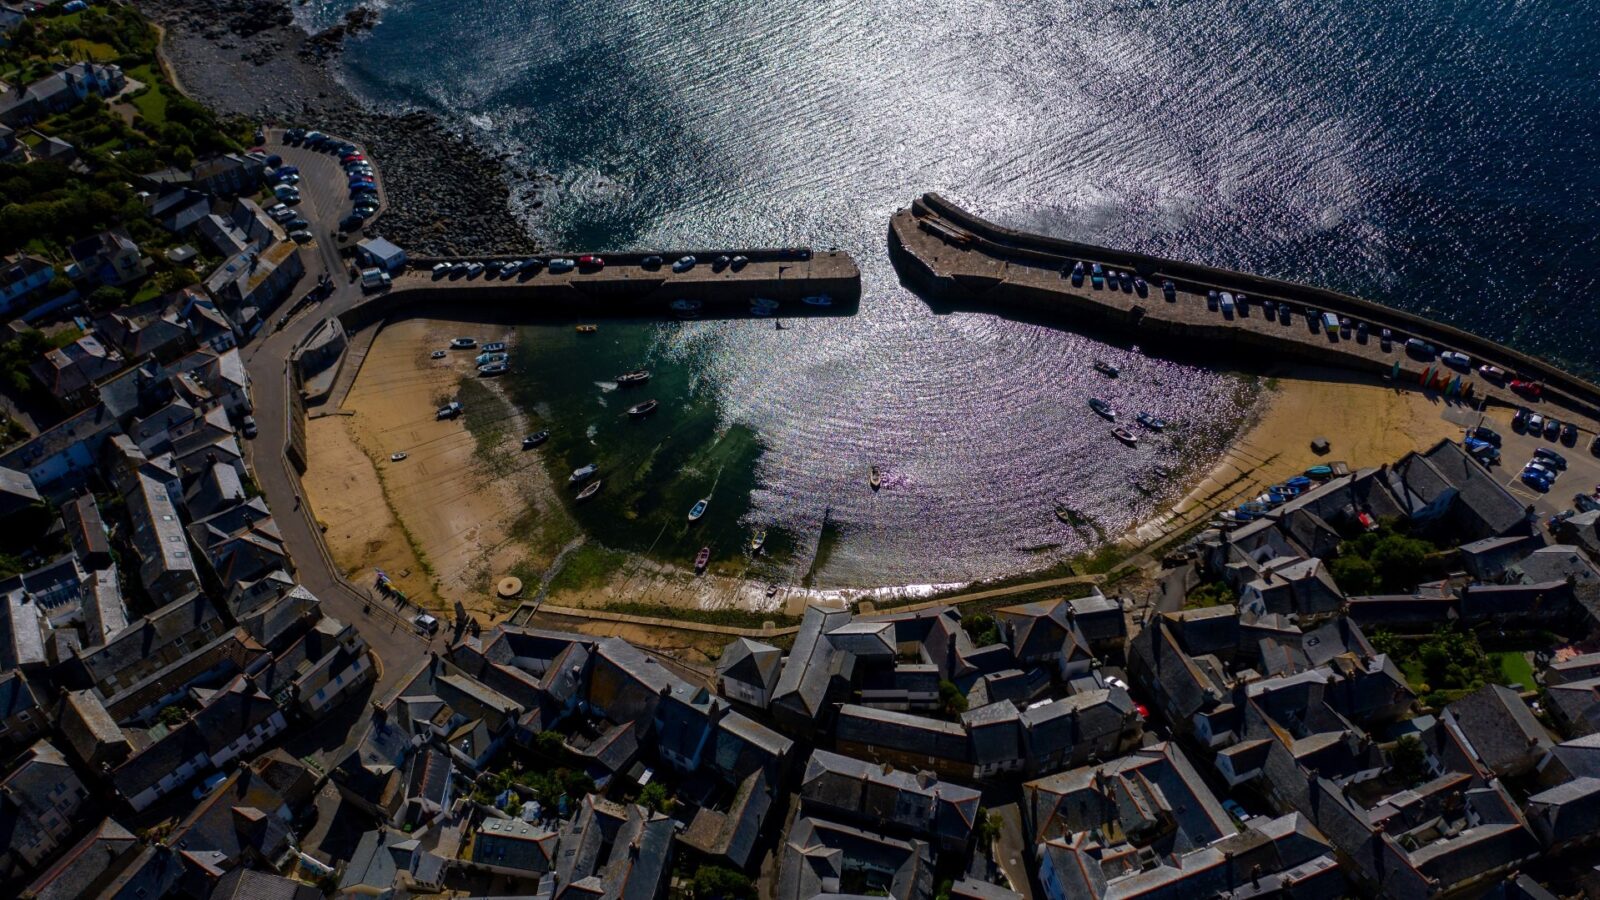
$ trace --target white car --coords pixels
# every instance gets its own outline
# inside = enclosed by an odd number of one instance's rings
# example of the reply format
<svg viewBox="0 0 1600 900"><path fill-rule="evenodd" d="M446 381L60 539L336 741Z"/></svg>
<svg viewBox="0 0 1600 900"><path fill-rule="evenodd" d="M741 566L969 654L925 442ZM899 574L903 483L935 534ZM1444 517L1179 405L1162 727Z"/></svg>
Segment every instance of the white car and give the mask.
<svg viewBox="0 0 1600 900"><path fill-rule="evenodd" d="M420 613L412 621L419 631L431 636L437 632L439 627L439 620L431 615L424 613Z"/></svg>
<svg viewBox="0 0 1600 900"><path fill-rule="evenodd" d="M441 277L447 274L452 268L451 264L444 262L438 262L432 268L433 274L437 277Z"/></svg>
<svg viewBox="0 0 1600 900"><path fill-rule="evenodd" d="M697 262L696 258L692 255L685 255L673 263L672 270L679 273L687 271L695 266Z"/></svg>
<svg viewBox="0 0 1600 900"><path fill-rule="evenodd" d="M1471 358L1465 354L1455 351L1447 351L1440 354L1439 358L1442 363L1461 370L1469 370L1471 367Z"/></svg>
<svg viewBox="0 0 1600 900"><path fill-rule="evenodd" d="M1125 681L1118 677L1114 676L1105 676L1104 680L1107 687L1113 687L1120 688L1126 691L1130 690L1129 686Z"/></svg>

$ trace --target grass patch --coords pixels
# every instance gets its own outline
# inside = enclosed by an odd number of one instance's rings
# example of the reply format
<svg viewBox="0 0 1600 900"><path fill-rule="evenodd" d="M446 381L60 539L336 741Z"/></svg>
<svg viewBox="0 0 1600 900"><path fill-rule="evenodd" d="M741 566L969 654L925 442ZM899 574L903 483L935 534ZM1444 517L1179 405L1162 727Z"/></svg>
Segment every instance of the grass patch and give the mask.
<svg viewBox="0 0 1600 900"><path fill-rule="evenodd" d="M1535 686L1533 667L1523 652L1514 651L1489 652L1490 659L1497 662L1500 668L1501 676L1500 683L1508 686L1520 684L1524 690L1532 690Z"/></svg>
<svg viewBox="0 0 1600 900"><path fill-rule="evenodd" d="M682 621L724 627L760 629L769 621L779 628L799 625L800 618L776 612L767 612L739 609L703 609L683 608L640 602L620 602L605 605L602 610L613 613Z"/></svg>
<svg viewBox="0 0 1600 900"><path fill-rule="evenodd" d="M160 77L154 70L153 65L141 65L128 72L129 77L142 83L147 86L128 98L144 120L152 125L159 125L167 122L168 99Z"/></svg>
<svg viewBox="0 0 1600 900"><path fill-rule="evenodd" d="M612 550L595 543L586 543L567 555L560 569L551 580L549 587L551 595L566 591L582 590L605 584L614 573L626 563L628 555L621 551Z"/></svg>

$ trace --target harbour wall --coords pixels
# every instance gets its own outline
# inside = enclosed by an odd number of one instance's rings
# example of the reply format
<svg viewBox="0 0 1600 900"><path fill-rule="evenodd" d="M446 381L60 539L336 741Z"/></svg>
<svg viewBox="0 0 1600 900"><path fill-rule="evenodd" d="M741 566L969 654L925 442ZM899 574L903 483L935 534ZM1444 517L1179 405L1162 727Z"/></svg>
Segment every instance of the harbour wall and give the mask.
<svg viewBox="0 0 1600 900"><path fill-rule="evenodd" d="M1142 344L1159 343L1191 352L1219 353L1244 359L1281 358L1351 369L1376 376L1392 372L1396 360L1413 379L1435 361L1410 358L1402 347L1406 337L1417 337L1442 350L1459 350L1472 358L1545 383L1545 400L1586 418L1591 431L1600 419L1600 386L1491 340L1407 312L1334 291L1202 265L1016 231L976 217L931 192L893 216L889 231L890 252L903 280L934 302L974 309L1002 309L1045 317L1068 316L1076 323L1107 328L1134 335ZM1149 281L1148 297L1113 289L1094 290L1088 278L1076 288L1061 270L1079 260L1137 273ZM1371 333L1367 339L1343 338L1311 324L1304 315L1307 307L1369 324ZM1248 294L1251 308L1247 314L1228 317L1207 307L1206 294L1211 290ZM1526 402L1502 387L1480 379L1471 379L1478 394L1512 406ZM1266 317L1260 301L1291 304L1294 314L1289 325ZM1397 335L1391 350L1383 350L1377 331L1390 327ZM1161 281L1170 279L1177 287L1176 301L1166 301L1161 292Z"/></svg>
<svg viewBox="0 0 1600 900"><path fill-rule="evenodd" d="M687 253L659 254L666 261L661 266L645 267L646 253L604 254L606 263L603 269L552 274L547 271L504 279L479 276L475 279L436 277L430 269L437 262L486 261L492 257L419 258L411 261L412 268L395 279L392 287L367 299L339 316L347 331L354 331L409 308L447 304L463 315L484 314L536 321L540 319L674 317L670 302L683 298L702 302L701 317L749 316L749 300L761 296L782 302L778 315L849 315L858 308L860 295L860 271L847 252L782 249L697 251L698 265L682 274L671 271L671 262ZM709 260L722 255L745 255L750 261L738 270L728 266L714 272ZM800 298L827 294L834 303L827 307L805 305Z"/></svg>

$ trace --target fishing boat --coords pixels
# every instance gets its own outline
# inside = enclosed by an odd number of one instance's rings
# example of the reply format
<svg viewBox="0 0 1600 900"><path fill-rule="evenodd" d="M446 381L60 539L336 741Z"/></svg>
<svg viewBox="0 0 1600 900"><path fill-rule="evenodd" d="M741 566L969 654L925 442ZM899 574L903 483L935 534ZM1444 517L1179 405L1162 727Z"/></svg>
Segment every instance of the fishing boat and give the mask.
<svg viewBox="0 0 1600 900"><path fill-rule="evenodd" d="M647 370L637 370L637 371L626 373L616 376L615 381L619 387L628 387L642 385L649 381L651 377L651 373Z"/></svg>
<svg viewBox="0 0 1600 900"><path fill-rule="evenodd" d="M588 334L597 332L597 325L593 324L579 324L575 326L575 330L579 333Z"/></svg>
<svg viewBox="0 0 1600 900"><path fill-rule="evenodd" d="M569 485L575 485L580 484L594 475L597 471L597 464L592 463L574 470L569 477Z"/></svg>
<svg viewBox="0 0 1600 900"><path fill-rule="evenodd" d="M698 312L703 306L702 301L693 299L680 298L672 301L668 306L674 311L683 313Z"/></svg>
<svg viewBox="0 0 1600 900"><path fill-rule="evenodd" d="M834 303L830 295L811 295L802 298L802 302L808 305L822 307L828 307Z"/></svg>
<svg viewBox="0 0 1600 900"><path fill-rule="evenodd" d="M1141 411L1136 417L1137 422L1141 425L1153 431L1163 431L1167 425L1166 420L1162 418L1145 411Z"/></svg>
<svg viewBox="0 0 1600 900"><path fill-rule="evenodd" d="M1093 411L1110 421L1115 421L1117 417L1115 409L1105 400L1098 398L1090 398L1088 404Z"/></svg>
<svg viewBox="0 0 1600 900"><path fill-rule="evenodd" d="M631 406L626 412L630 417L637 418L642 418L647 416L654 412L658 406L658 400L651 399Z"/></svg>
<svg viewBox="0 0 1600 900"><path fill-rule="evenodd" d="M480 376L487 377L497 376L505 373L510 370L508 364L502 362L479 366L477 370Z"/></svg>
<svg viewBox="0 0 1600 900"><path fill-rule="evenodd" d="M1129 446L1137 446L1139 439L1137 435L1123 427L1116 427L1112 429L1113 435L1119 440Z"/></svg>
<svg viewBox="0 0 1600 900"><path fill-rule="evenodd" d="M869 473L869 485L873 491L879 490L881 486L881 474L877 465L871 465Z"/></svg>
<svg viewBox="0 0 1600 900"><path fill-rule="evenodd" d="M695 503L689 512L687 517L690 522L698 521L705 513L709 504L709 498L702 498Z"/></svg>
<svg viewBox="0 0 1600 900"><path fill-rule="evenodd" d="M522 440L522 449L526 450L535 448L548 440L550 434L548 430L544 430L525 436Z"/></svg>
<svg viewBox="0 0 1600 900"><path fill-rule="evenodd" d="M598 493L603 483L603 479L596 478L592 481L577 494L576 500L580 502L588 500Z"/></svg>
<svg viewBox="0 0 1600 900"><path fill-rule="evenodd" d="M705 570L709 563L711 552L709 546L703 546L697 554L695 560L695 569L697 573Z"/></svg>
<svg viewBox="0 0 1600 900"><path fill-rule="evenodd" d="M1120 370L1117 366L1101 360L1096 360L1093 364L1093 368L1098 372L1107 377L1116 378L1120 375Z"/></svg>
<svg viewBox="0 0 1600 900"><path fill-rule="evenodd" d="M747 544L747 548L752 555L757 554L761 551L767 538L768 532L766 528L757 528L752 534Z"/></svg>

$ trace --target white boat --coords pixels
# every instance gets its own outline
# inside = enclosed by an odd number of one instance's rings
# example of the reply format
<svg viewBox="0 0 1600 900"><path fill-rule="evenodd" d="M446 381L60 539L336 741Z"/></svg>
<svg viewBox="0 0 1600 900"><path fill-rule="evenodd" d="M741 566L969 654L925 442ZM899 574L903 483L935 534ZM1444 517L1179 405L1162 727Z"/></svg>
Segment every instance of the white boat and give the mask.
<svg viewBox="0 0 1600 900"><path fill-rule="evenodd" d="M480 376L489 377L497 376L505 373L509 370L509 366L503 362L500 362L479 366L477 370Z"/></svg>
<svg viewBox="0 0 1600 900"><path fill-rule="evenodd" d="M592 463L574 470L569 478L569 484L576 485L585 481L594 475L597 471L597 464Z"/></svg>
<svg viewBox="0 0 1600 900"><path fill-rule="evenodd" d="M688 521L693 522L698 521L704 514L709 504L709 498L702 498L696 502L688 514Z"/></svg>
<svg viewBox="0 0 1600 900"><path fill-rule="evenodd" d="M808 305L823 307L831 306L833 301L830 295L811 295L802 298L802 302Z"/></svg>

